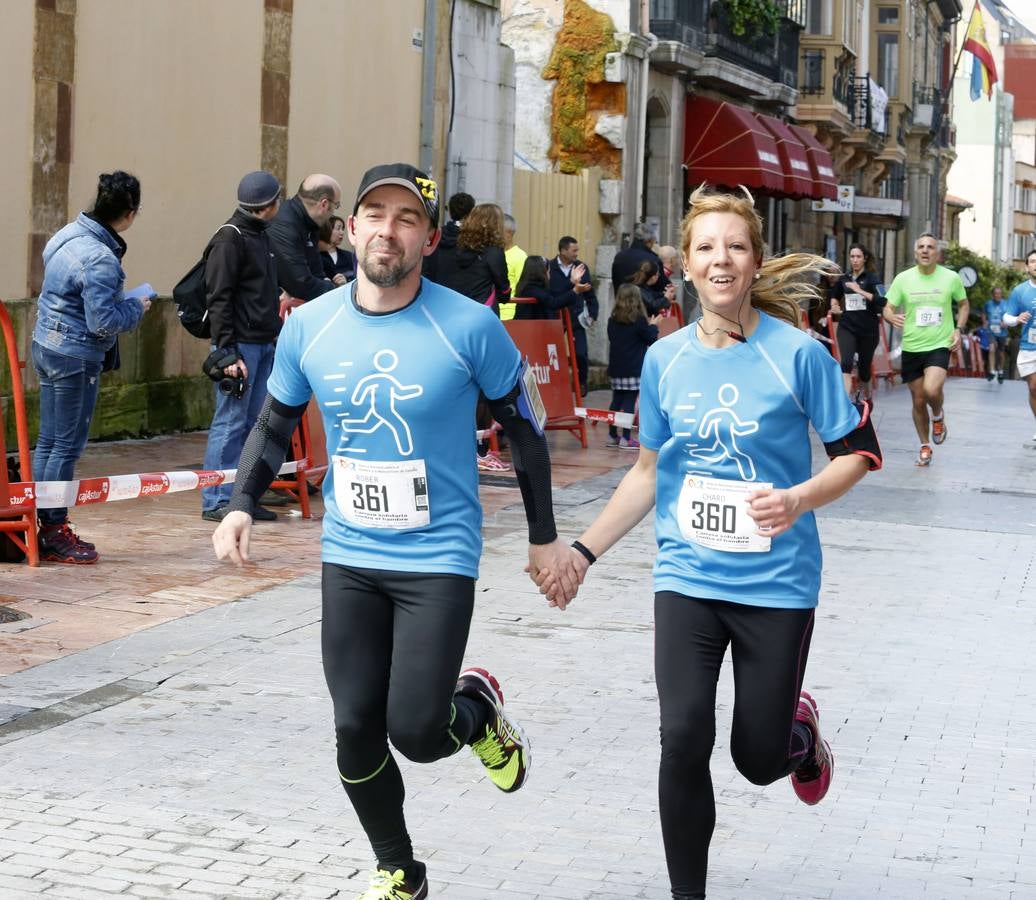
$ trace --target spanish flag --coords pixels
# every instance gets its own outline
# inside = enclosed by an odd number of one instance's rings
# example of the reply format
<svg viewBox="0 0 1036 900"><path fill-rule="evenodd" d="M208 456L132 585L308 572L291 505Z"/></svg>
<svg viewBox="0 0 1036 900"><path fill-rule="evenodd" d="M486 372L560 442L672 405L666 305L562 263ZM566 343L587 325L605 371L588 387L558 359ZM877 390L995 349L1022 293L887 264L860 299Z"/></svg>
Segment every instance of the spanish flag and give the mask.
<svg viewBox="0 0 1036 900"><path fill-rule="evenodd" d="M970 96L973 101L978 99L983 92L991 100L992 86L997 80L996 65L986 38L986 34L979 4L976 0L966 33L963 49L974 56L970 89Z"/></svg>

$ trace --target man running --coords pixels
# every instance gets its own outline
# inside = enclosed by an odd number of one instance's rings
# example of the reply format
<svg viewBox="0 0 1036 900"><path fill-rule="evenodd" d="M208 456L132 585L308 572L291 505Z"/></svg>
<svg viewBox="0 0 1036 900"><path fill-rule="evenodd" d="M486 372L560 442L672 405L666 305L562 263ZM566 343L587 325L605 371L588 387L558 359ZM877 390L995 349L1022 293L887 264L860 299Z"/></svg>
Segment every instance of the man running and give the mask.
<svg viewBox="0 0 1036 900"><path fill-rule="evenodd" d="M496 786L507 793L521 788L530 768L529 744L506 711L498 681L482 668L461 669L472 612L482 542L473 420L480 389L508 436L529 523L531 570L561 566L570 597L577 587L570 551L557 539L552 510L549 457L539 422L532 419L519 353L492 310L420 277L422 259L434 252L440 236L437 184L411 165L377 165L363 176L347 230L359 264L356 280L295 310L281 333L266 404L244 448L229 512L212 538L217 556L240 563L247 558L252 511L282 462L295 426L314 394L323 412L331 470L324 482L322 655L325 677L333 700L339 776L376 855L377 866L362 900L421 900L429 895L424 864L415 860L403 813L404 784L388 743L413 762L435 762L469 744Z"/></svg>
<svg viewBox="0 0 1036 900"><path fill-rule="evenodd" d="M1007 306L1007 302L1004 298L1002 288L998 286L992 289L992 298L983 305L983 325L987 327L990 332L986 375L987 381L992 381L995 377L1001 385L1005 379L1004 367L1006 362L1007 339L1008 341L1007 329L1003 322L1003 315Z"/></svg>
<svg viewBox="0 0 1036 900"><path fill-rule="evenodd" d="M943 389L947 375L950 354L960 346L962 330L968 319L970 308L965 289L957 273L937 264L938 248L935 236L925 232L915 240L915 257L917 265L898 274L888 288L884 318L902 330L902 378L911 390L913 419L921 444L917 466L929 466L932 459L932 449L929 443L929 428L933 444L942 444L947 436L943 405ZM956 328L953 319L953 302L958 302Z"/></svg>
<svg viewBox="0 0 1036 900"><path fill-rule="evenodd" d="M1026 382L1028 387L1030 408L1036 418L1036 249L1030 251L1026 258L1026 271L1029 279L1016 286L1012 291L1008 299L1003 321L1007 326L1022 325L1022 332L1016 364L1020 375ZM1036 444L1036 434L1032 441Z"/></svg>

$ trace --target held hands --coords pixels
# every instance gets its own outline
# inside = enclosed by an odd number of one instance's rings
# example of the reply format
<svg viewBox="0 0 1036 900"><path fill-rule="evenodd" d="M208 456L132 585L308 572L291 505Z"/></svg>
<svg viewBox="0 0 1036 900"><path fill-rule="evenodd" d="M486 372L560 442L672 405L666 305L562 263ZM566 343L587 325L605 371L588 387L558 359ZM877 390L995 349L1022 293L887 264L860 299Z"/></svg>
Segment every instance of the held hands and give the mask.
<svg viewBox="0 0 1036 900"><path fill-rule="evenodd" d="M347 282L346 276L340 273L336 274L332 280L333 284L337 286L341 286Z"/></svg>
<svg viewBox="0 0 1036 900"><path fill-rule="evenodd" d="M525 570L547 600L549 606L564 610L575 596L589 566L588 561L580 554L557 539L551 543L544 545L529 545L529 564Z"/></svg>
<svg viewBox="0 0 1036 900"><path fill-rule="evenodd" d="M764 489L752 493L747 497L748 514L756 523L758 532L761 536L773 538L788 531L803 511L798 495L789 489Z"/></svg>
<svg viewBox="0 0 1036 900"><path fill-rule="evenodd" d="M247 513L240 511L234 511L227 514L218 526L213 534L212 541L217 559L228 559L236 565L240 567L249 560L248 550L249 550L252 519Z"/></svg>

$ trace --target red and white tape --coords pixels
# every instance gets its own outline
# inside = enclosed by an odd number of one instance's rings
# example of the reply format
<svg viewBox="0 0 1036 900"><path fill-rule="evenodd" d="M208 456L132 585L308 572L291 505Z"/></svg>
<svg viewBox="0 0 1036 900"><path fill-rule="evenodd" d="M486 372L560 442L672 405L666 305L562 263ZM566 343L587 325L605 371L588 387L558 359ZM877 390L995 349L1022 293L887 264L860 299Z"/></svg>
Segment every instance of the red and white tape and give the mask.
<svg viewBox="0 0 1036 900"><path fill-rule="evenodd" d="M622 428L632 428L637 427L634 414L620 411L579 407L575 407L574 412L577 417L584 418L590 421L602 422Z"/></svg>
<svg viewBox="0 0 1036 900"><path fill-rule="evenodd" d="M10 484L10 500L7 506L12 509L37 509L60 508L126 500L163 494L187 491L235 482L237 469L223 470L177 471L108 476L67 481L14 482ZM284 463L277 475L291 474L309 467L309 460L303 459Z"/></svg>

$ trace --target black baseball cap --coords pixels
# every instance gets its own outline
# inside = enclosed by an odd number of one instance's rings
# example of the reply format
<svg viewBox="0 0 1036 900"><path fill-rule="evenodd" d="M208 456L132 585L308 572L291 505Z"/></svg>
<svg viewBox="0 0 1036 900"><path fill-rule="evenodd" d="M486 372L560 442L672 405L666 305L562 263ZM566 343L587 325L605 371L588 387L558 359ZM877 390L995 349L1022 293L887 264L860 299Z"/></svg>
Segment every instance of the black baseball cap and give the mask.
<svg viewBox="0 0 1036 900"><path fill-rule="evenodd" d="M395 163L376 166L368 170L361 180L353 210L354 216L362 200L369 192L378 187L386 185L396 185L408 189L419 198L433 226L438 228L439 220L439 194L436 181L415 167L404 163Z"/></svg>

